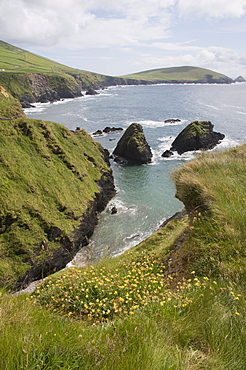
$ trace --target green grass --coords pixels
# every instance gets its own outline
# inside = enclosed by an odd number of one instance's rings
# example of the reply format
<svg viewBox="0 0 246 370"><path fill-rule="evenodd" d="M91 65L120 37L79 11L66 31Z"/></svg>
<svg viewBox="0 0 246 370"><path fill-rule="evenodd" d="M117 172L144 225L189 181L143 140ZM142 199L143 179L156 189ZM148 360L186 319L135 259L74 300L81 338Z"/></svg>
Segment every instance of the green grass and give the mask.
<svg viewBox="0 0 246 370"><path fill-rule="evenodd" d="M83 130L72 132L61 125L40 120L23 119L0 121L0 154L1 168L0 172L1 192L0 199L1 203L0 220L2 232L0 242L0 278L1 284L11 283L32 265L42 261L52 254L58 247L63 238L72 238L73 230L79 226L82 217L89 203L99 191L96 183L103 175L108 173L109 169L105 162L102 148ZM49 231L53 228L59 228L62 232L55 238L49 236ZM41 246L47 244L46 248Z"/></svg>
<svg viewBox="0 0 246 370"><path fill-rule="evenodd" d="M206 69L197 67L187 66L182 67L162 68L149 70L122 76L120 77L146 81L155 82L178 82L176 81L185 82L209 82L211 78L214 79L219 80L221 79L229 82L230 79L226 76L222 74Z"/></svg>
<svg viewBox="0 0 246 370"><path fill-rule="evenodd" d="M188 370L192 369L241 370L245 368L246 354L245 245L245 161L246 145L219 153L206 153L176 170L174 174L178 197L184 202L190 212L190 217L170 222L142 243L114 259L107 258L99 264L81 269L73 269L60 272L45 280L32 295L12 296L3 293L0 302L1 322L0 367L4 369L79 369L164 370L169 369Z"/></svg>
<svg viewBox="0 0 246 370"><path fill-rule="evenodd" d="M88 73L85 71L83 71L66 66L56 62L49 59L32 53L26 50L19 48L7 43L0 41L0 69L5 69L4 73L5 72L18 73L63 73ZM88 72L91 76L95 74Z"/></svg>
<svg viewBox="0 0 246 370"><path fill-rule="evenodd" d="M22 100L29 99L29 101L34 101L41 98L40 93L36 91L31 80L36 74L36 78L41 78L42 75L46 79L36 83L39 89L43 90L46 83L48 91L53 90L57 92L60 97L67 97L78 96L83 89L86 89L90 86L98 86L103 85L108 76L72 68L43 57L39 56L28 51L14 46L10 44L0 41L0 85L4 86L6 90L16 98Z"/></svg>
<svg viewBox="0 0 246 370"><path fill-rule="evenodd" d="M7 92L3 87L4 86L0 86L0 118L18 118L25 117L25 115L22 109L21 105L19 101L15 99L9 94Z"/></svg>

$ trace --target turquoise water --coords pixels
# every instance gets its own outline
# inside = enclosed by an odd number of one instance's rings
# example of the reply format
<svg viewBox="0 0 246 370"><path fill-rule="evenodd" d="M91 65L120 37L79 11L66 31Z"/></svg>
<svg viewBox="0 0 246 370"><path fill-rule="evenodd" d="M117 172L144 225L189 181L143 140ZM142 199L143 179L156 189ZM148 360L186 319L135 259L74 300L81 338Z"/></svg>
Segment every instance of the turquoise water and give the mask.
<svg viewBox="0 0 246 370"><path fill-rule="evenodd" d="M77 127L83 127L90 134L107 126L127 128L132 122L140 123L143 127L146 138L153 151L153 160L151 164L140 166L120 166L112 161L112 165L117 193L99 217L99 223L91 240L90 245L77 255L74 263L81 265L88 259L95 260L107 254L116 255L138 243L151 234L164 220L184 207L175 197L175 188L169 174L184 162L193 158L196 154L191 152L165 159L160 156L164 150L170 148L170 144L181 130L189 123L195 120L210 120L214 125L214 130L226 134L225 140L215 149L218 150L246 142L246 83L229 85L159 85L112 87L100 92L100 95L83 97L50 104L37 104L35 108L27 109L26 113L28 117L58 122L73 130ZM116 132L93 138L98 141L111 153L123 132ZM171 125L163 121L172 118L178 118L182 121ZM114 216L109 212L114 205L118 211Z"/></svg>

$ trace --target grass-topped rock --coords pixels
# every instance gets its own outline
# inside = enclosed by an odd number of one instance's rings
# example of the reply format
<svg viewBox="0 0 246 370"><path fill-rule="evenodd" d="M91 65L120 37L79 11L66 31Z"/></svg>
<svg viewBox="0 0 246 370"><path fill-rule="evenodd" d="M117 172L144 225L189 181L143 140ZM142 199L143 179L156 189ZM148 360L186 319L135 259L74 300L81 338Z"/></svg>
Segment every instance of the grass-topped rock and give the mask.
<svg viewBox="0 0 246 370"><path fill-rule="evenodd" d="M195 121L186 126L180 133L173 142L170 150L163 153L162 157L167 157L171 155L173 151L177 151L179 155L185 153L183 152L198 150L206 150L214 148L220 141L224 139L225 135L214 131L213 130L214 125L208 121Z"/></svg>
<svg viewBox="0 0 246 370"><path fill-rule="evenodd" d="M108 201L115 193L112 175L108 162L108 155L101 146L97 143L82 129L72 132L60 124L23 118L14 120L0 120L0 178L1 190L0 201L1 205L0 214L0 285L11 286L19 279L19 287L47 275L64 267L81 247L87 243L87 238L91 236L97 221L97 212L102 211Z"/></svg>
<svg viewBox="0 0 246 370"><path fill-rule="evenodd" d="M117 162L118 157L125 159L130 162L140 164L145 164L151 162L152 155L150 147L147 142L141 125L136 123L132 123L127 129L119 141L113 153Z"/></svg>

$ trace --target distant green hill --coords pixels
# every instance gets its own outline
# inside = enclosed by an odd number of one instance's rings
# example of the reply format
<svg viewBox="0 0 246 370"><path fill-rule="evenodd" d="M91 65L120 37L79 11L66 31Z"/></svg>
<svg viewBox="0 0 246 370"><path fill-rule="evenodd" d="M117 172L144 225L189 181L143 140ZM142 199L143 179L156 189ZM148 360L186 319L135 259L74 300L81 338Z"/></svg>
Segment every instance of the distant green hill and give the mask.
<svg viewBox="0 0 246 370"><path fill-rule="evenodd" d="M163 68L150 70L122 76L120 76L124 78L140 80L147 81L154 83L155 82L159 83L163 82L170 83L219 83L231 83L234 81L225 75L215 72L211 70L197 67L187 66L183 66L181 67Z"/></svg>

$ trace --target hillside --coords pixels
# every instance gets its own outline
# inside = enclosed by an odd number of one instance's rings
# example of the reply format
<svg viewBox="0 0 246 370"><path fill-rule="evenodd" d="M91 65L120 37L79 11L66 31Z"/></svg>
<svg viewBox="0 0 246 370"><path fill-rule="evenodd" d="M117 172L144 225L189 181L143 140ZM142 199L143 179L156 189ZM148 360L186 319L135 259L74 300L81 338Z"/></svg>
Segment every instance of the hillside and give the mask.
<svg viewBox="0 0 246 370"><path fill-rule="evenodd" d="M35 293L14 297L3 293L0 300L1 316L0 326L1 334L0 356L2 368L83 369L123 370L136 369L147 370L172 369L185 370L189 369L200 370L241 370L245 368L246 358L246 315L245 268L246 262L245 239L246 215L245 170L246 144L220 153L205 153L175 171L174 176L178 198L182 200L189 212L189 218L174 219L162 227L141 244L113 259L107 259L96 265L80 269L69 269L53 275L36 288Z"/></svg>
<svg viewBox="0 0 246 370"><path fill-rule="evenodd" d="M226 76L222 74L215 72L211 70L197 67L187 66L181 67L163 68L150 70L132 74L121 76L123 78L139 80L147 81L153 83L231 83L234 81Z"/></svg>
<svg viewBox="0 0 246 370"><path fill-rule="evenodd" d="M97 221L97 212L103 210L108 201L114 194L113 180L106 153L100 145L92 140L90 136L83 129L72 132L63 126L55 123L38 120L27 119L21 110L20 103L7 94L1 86L0 101L0 114L6 119L0 118L0 184L1 188L0 201L0 285L12 287L18 279L25 284L64 267L72 258L81 246L87 243L87 237L91 236Z"/></svg>
<svg viewBox="0 0 246 370"><path fill-rule="evenodd" d="M38 101L43 102L53 101L65 98L73 98L81 95L81 90L86 90L90 87L98 89L108 86L119 85L130 85L160 83L233 83L232 79L222 74L206 69L195 67L179 67L156 69L118 77L107 76L78 69L74 69L35 54L2 41L0 41L0 84L15 98L19 99L24 107L31 103Z"/></svg>
<svg viewBox="0 0 246 370"><path fill-rule="evenodd" d="M11 94L16 98L25 103L31 103L37 101L43 101L41 102L56 100L62 98L72 98L77 96L81 96L81 90L85 90L89 87L100 88L105 86L118 84L122 82L123 84L125 80L90 72L71 68L12 45L0 40L0 84Z"/></svg>

